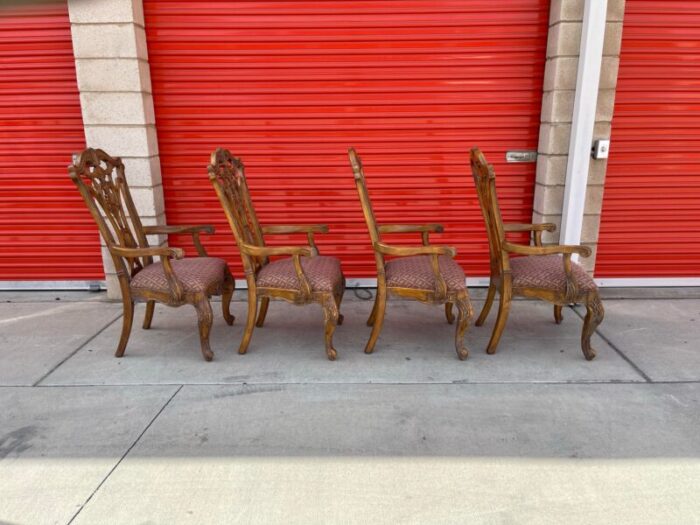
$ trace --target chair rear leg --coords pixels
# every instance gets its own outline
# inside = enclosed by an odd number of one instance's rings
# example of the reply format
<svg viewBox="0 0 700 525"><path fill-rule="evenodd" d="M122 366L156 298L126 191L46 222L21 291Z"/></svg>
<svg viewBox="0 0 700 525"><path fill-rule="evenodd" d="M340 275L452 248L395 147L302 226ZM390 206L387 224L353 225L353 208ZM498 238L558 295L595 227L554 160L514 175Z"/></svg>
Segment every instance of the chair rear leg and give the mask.
<svg viewBox="0 0 700 525"><path fill-rule="evenodd" d="M343 293L338 294L334 295L334 298L335 302L338 312L338 318L337 323L338 325L342 325L344 320L344 316L340 312L340 308L342 301L343 297Z"/></svg>
<svg viewBox="0 0 700 525"><path fill-rule="evenodd" d="M268 310L270 299L269 297L263 297L261 300L260 308L255 326L262 327L266 318L266 315Z"/></svg>
<svg viewBox="0 0 700 525"><path fill-rule="evenodd" d="M378 297L379 294L377 290L377 294L375 296L375 301L374 301L372 310L368 319L366 323L368 327L369 326L373 326L374 325L377 313Z"/></svg>
<svg viewBox="0 0 700 525"><path fill-rule="evenodd" d="M455 319L455 317L452 310L453 303L452 302L449 302L445 303L445 314L448 324L453 324Z"/></svg>
<svg viewBox="0 0 700 525"><path fill-rule="evenodd" d="M496 287L492 280L490 281L488 290L484 305L480 314L475 324L477 326L482 326L487 318L493 303L495 297L496 291Z"/></svg>
<svg viewBox="0 0 700 525"><path fill-rule="evenodd" d="M563 318L562 311L563 307L560 305L554 305L554 316L555 322L556 324L560 324L562 322Z"/></svg>
<svg viewBox="0 0 700 525"><path fill-rule="evenodd" d="M123 322L121 335L115 355L117 357L123 357L129 338L133 322L134 312L134 302L129 298L125 298L123 301L124 312L123 310Z"/></svg>
<svg viewBox="0 0 700 525"><path fill-rule="evenodd" d="M592 347L590 343L591 337L604 318L604 309L597 293L588 298L586 305L587 313L584 322L581 339L582 350L586 359L590 361L596 357L596 352Z"/></svg>
<svg viewBox="0 0 700 525"><path fill-rule="evenodd" d="M198 324L200 340L201 350L203 356L206 361L210 361L213 359L214 355L210 348L209 341L209 336L213 320L213 312L208 298L203 298L194 305L198 315Z"/></svg>
<svg viewBox="0 0 700 525"><path fill-rule="evenodd" d="M464 337L470 321L473 317L473 308L467 295L463 297L458 297L455 304L456 304L458 312L458 318L455 337L456 352L460 360L465 360L468 356L469 352L467 348L464 344Z"/></svg>
<svg viewBox="0 0 700 525"><path fill-rule="evenodd" d="M143 324L143 329L150 329L154 313L155 305L155 301L150 300L146 304L146 310L144 319Z"/></svg>
<svg viewBox="0 0 700 525"><path fill-rule="evenodd" d="M246 353L251 339L255 324L257 309L257 296L254 289L251 289L249 284L248 293L248 310L246 324L241 342L239 346L238 353L242 355Z"/></svg>
<svg viewBox="0 0 700 525"><path fill-rule="evenodd" d="M233 325L235 318L230 311L230 305L235 289L235 280L227 269L225 273L222 296L222 311L224 319L229 326Z"/></svg>
<svg viewBox="0 0 700 525"><path fill-rule="evenodd" d="M372 325L372 330L364 351L367 354L371 354L373 351L382 328L385 314L386 302L386 290L380 287L377 291L377 295L373 311L374 317Z"/></svg>
<svg viewBox="0 0 700 525"><path fill-rule="evenodd" d="M323 300L322 306L324 311L325 333L325 348L328 359L332 361L336 360L337 356L337 351L334 349L332 340L334 332L339 320L339 312L335 297L329 296Z"/></svg>
<svg viewBox="0 0 700 525"><path fill-rule="evenodd" d="M503 284L499 294L499 309L495 325L489 342L486 350L488 354L494 354L498 345L507 321L511 304L511 294L509 286L507 284Z"/></svg>

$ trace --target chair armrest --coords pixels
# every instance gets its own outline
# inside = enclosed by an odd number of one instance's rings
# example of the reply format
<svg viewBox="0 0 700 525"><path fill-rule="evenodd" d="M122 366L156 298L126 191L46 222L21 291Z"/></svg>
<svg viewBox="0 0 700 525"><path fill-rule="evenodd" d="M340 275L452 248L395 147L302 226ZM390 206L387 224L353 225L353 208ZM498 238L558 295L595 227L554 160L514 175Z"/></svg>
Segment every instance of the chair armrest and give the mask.
<svg viewBox="0 0 700 525"><path fill-rule="evenodd" d="M415 247L393 246L378 242L374 244L374 249L385 255L404 257L402 256L429 255L448 255L453 258L456 254L456 250L454 247L446 246L438 246L432 245Z"/></svg>
<svg viewBox="0 0 700 525"><path fill-rule="evenodd" d="M412 225L390 224L379 225L377 230L381 233L420 233L424 247L429 245L429 233L433 232L437 233L441 233L445 230L441 224L418 224Z"/></svg>
<svg viewBox="0 0 700 525"><path fill-rule="evenodd" d="M589 257L592 252L589 247L580 245L561 245L539 246L526 246L512 243L505 241L502 248L508 252L523 255L540 255L563 254L578 254L583 257Z"/></svg>
<svg viewBox="0 0 700 525"><path fill-rule="evenodd" d="M447 296L447 285L439 267L438 255L447 255L453 258L456 254L456 248L447 246L432 246L434 245L415 247L404 247L392 246L382 243L374 243L375 250L384 255L397 256L401 257L405 256L422 255L428 255L430 259L430 263L435 279L435 300L444 300Z"/></svg>
<svg viewBox="0 0 700 525"><path fill-rule="evenodd" d="M304 256L312 256L314 250L310 247L280 246L276 247L258 246L247 244L242 244L240 247L240 251L248 255L256 257L264 257L284 255L295 256L293 255Z"/></svg>
<svg viewBox="0 0 700 525"><path fill-rule="evenodd" d="M114 246L109 249L112 253L118 256L127 258L146 257L151 257L155 256L162 257L180 259L184 258L184 250L180 248L164 247L131 248L118 247Z"/></svg>
<svg viewBox="0 0 700 525"><path fill-rule="evenodd" d="M436 232L440 233L444 231L443 225L437 224L417 224L413 225L401 224L386 224L377 226L380 233L402 233L425 232Z"/></svg>
<svg viewBox="0 0 700 525"><path fill-rule="evenodd" d="M294 268L298 279L300 283L300 292L305 300L309 300L312 295L312 288L303 270L301 263L301 256L312 256L316 253L312 247L295 247L291 246L275 247L261 247L243 243L240 247L240 251L252 256L265 257L280 255L291 255Z"/></svg>
<svg viewBox="0 0 700 525"><path fill-rule="evenodd" d="M503 225L506 232L540 231L544 231L553 232L556 230L556 225L552 223L532 224L507 223Z"/></svg>
<svg viewBox="0 0 700 525"><path fill-rule="evenodd" d="M129 258L158 256L161 261L170 292L175 302L180 302L184 293L184 288L174 272L169 258L182 259L185 251L179 248L161 247L135 248L110 247L112 253L118 256Z"/></svg>
<svg viewBox="0 0 700 525"><path fill-rule="evenodd" d="M207 253L202 244L199 235L202 233L212 234L216 231L213 225L181 225L177 226L157 225L153 225L151 226L144 226L144 231L147 235L158 234L184 234L188 233L192 235L193 241L194 244L199 256L206 257Z"/></svg>
<svg viewBox="0 0 700 525"><path fill-rule="evenodd" d="M556 225L552 223L532 224L522 224L512 223L510 224L504 224L504 230L506 233L515 232L524 232L529 231L534 233L534 244L538 247L542 246L542 231L553 232L556 230Z"/></svg>
<svg viewBox="0 0 700 525"><path fill-rule="evenodd" d="M301 233L328 233L328 225L322 224L317 224L315 225L277 225L263 226L262 229L263 233L268 234L278 234Z"/></svg>
<svg viewBox="0 0 700 525"><path fill-rule="evenodd" d="M279 225L263 226L262 229L263 234L281 234L302 233L306 233L308 242L314 253L315 256L319 253L315 242L314 233L328 233L328 226L324 224L318 224L316 225Z"/></svg>

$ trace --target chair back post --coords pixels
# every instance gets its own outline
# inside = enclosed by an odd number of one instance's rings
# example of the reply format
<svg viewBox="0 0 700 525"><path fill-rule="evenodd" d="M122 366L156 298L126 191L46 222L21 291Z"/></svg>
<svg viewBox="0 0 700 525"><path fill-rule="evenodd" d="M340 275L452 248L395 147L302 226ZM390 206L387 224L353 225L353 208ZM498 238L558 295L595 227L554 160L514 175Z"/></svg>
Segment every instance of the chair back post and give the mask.
<svg viewBox="0 0 700 525"><path fill-rule="evenodd" d="M490 254L490 265L492 275L500 275L510 272L509 256L502 247L506 237L496 191L495 172L492 165L488 164L484 155L478 147L473 147L470 153L470 164L482 212L486 225Z"/></svg>
<svg viewBox="0 0 700 525"><path fill-rule="evenodd" d="M263 247L265 245L261 227L258 221L250 196L245 175L245 166L241 160L231 154L229 150L222 148L217 148L211 155L208 171L210 180L220 201L239 248L244 244ZM268 262L267 257L258 257L247 254L240 250L242 260L247 281L249 286L255 286L255 276L258 270Z"/></svg>
<svg viewBox="0 0 700 525"><path fill-rule="evenodd" d="M123 293L131 278L142 269L153 262L153 258L149 256L130 258L114 254L114 248L145 248L149 246L140 218L136 210L125 176L124 166L120 158L113 158L100 149L88 148L79 154L74 155L74 161L68 168L69 176L76 185L91 214L94 219L112 257Z"/></svg>
<svg viewBox="0 0 700 525"><path fill-rule="evenodd" d="M352 168L356 185L361 203L363 213L368 229L374 251L378 274L378 278L384 279L384 266L385 264L383 255L376 249L375 245L381 241L381 239L366 185L362 163L360 157L352 147L347 151Z"/></svg>

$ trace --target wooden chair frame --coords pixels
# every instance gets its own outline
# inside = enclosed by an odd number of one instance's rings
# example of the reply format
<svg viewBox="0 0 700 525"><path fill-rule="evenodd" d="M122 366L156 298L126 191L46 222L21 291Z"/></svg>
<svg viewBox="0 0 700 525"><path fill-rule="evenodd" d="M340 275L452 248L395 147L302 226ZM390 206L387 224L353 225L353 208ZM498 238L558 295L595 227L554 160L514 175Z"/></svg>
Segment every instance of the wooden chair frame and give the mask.
<svg viewBox="0 0 700 525"><path fill-rule="evenodd" d="M244 163L225 149L219 148L212 153L208 171L210 180L217 194L234 235L241 255L248 288L248 313L244 334L238 350L240 354L246 354L255 326L263 327L270 300L277 299L300 305L318 303L323 307L325 326L325 347L328 360L335 360L337 356L332 339L336 326L344 322L340 310L345 284L343 276L342 288L337 294L314 291L302 267L301 258L318 256L314 233L327 233L328 225L280 225L260 227L247 184ZM261 269L269 263L269 258L276 256L291 256L296 276L300 285L299 290L263 287L257 285L256 278ZM266 247L264 234L287 234L306 233L308 246L286 246ZM256 319L258 299L260 299L260 309Z"/></svg>
<svg viewBox="0 0 700 525"><path fill-rule="evenodd" d="M385 315L386 304L388 297L394 296L417 301L428 304L444 304L447 323L454 324L454 317L452 310L453 303L457 308L458 314L455 338L455 348L460 361L468 357L468 350L464 343L464 336L473 313L467 290L453 291L448 289L445 279L440 270L438 256L445 255L453 258L456 254L455 247L430 245L429 234L443 232L443 227L438 224L410 225L377 225L366 185L362 163L354 148L350 148L348 153L364 215L374 251L377 268L377 293L372 311L367 321L367 326L372 326L372 330L364 351L368 354L372 353L382 328ZM427 290L387 286L385 256L396 257L425 255L430 256L430 262L435 280L435 289ZM392 246L382 241L381 233L420 233L423 245L418 247Z"/></svg>
<svg viewBox="0 0 700 525"><path fill-rule="evenodd" d="M115 355L121 358L124 354L132 328L135 302L146 302L146 309L143 328L150 329L156 301L174 307L186 304L192 304L197 310L201 351L205 360L211 361L214 355L210 348L209 339L213 316L209 299L210 295L222 295L223 316L229 325L233 325L234 317L230 312L230 303L235 287L235 280L226 266L222 284L200 293L186 292L171 264L171 259L182 259L185 253L181 248L149 246L146 235L178 233L191 234L199 256L206 257L206 252L200 241L200 233L214 233L214 228L208 225L190 226L143 226L132 199L121 159L111 157L101 150L89 148L78 155L68 169L71 178L77 187L96 223L113 260L120 288L124 310L121 336ZM167 292L132 288L129 283L135 275L153 262L153 257L160 257L169 288Z"/></svg>
<svg viewBox="0 0 700 525"><path fill-rule="evenodd" d="M583 257L591 256L591 248L579 245L542 245L542 232L555 232L556 225L550 223L538 224L504 224L502 220L496 190L495 173L492 165L488 164L482 152L476 147L471 150L470 157L472 172L487 229L490 252L490 281L486 300L480 315L475 324L481 327L487 318L497 291L499 295L499 307L497 319L487 349L488 354L495 353L509 314L512 297L517 296L541 299L554 304L554 319L557 324L561 323L563 306L574 303L581 303L586 306L587 312L584 322L581 338L582 351L587 360L592 360L596 354L590 343L590 339L596 328L604 319L604 309L597 290L586 291L580 290L572 271L572 255L577 254ZM511 254L528 256L561 254L566 280L565 289L560 291L550 289L519 287L513 285L510 261ZM535 246L528 246L512 243L507 240L506 235L512 232L532 232Z"/></svg>

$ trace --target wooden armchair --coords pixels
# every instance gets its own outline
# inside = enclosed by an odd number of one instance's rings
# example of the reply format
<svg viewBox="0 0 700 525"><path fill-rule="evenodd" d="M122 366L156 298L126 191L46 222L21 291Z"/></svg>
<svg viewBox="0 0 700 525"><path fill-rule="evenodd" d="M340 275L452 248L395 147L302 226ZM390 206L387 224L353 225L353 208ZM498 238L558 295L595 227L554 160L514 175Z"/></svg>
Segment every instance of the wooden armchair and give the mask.
<svg viewBox="0 0 700 525"><path fill-rule="evenodd" d="M388 296L395 296L431 304L445 304L445 312L448 323L453 324L452 304L456 305L458 312L455 340L456 353L461 361L469 355L463 341L465 332L473 313L467 290L465 274L460 266L452 259L457 252L453 247L430 245L428 235L432 232L443 232L443 227L438 224L416 225L377 225L365 181L361 160L352 147L348 153L364 215L374 250L377 267L377 292L375 302L367 324L373 328L364 353L372 353L383 324L386 304ZM389 245L381 241L381 233L421 233L422 246L410 247ZM385 262L385 256L395 258Z"/></svg>
<svg viewBox="0 0 700 525"><path fill-rule="evenodd" d="M213 316L209 299L211 295L222 295L223 316L230 326L235 321L228 308L236 285L225 261L208 257L200 241L200 233L214 233L213 226L143 226L135 208L124 173L124 165L120 159L111 157L101 150L89 148L82 152L69 168L70 177L76 185L96 222L113 260L119 281L124 309L122 333L116 352L117 357L123 357L132 327L135 302L147 302L143 329L150 329L156 301L171 306L194 305L198 315L201 350L205 360L211 361L214 355L209 346L209 334L213 320ZM146 234L190 233L200 257L185 259L183 250L178 248L149 246ZM159 257L160 262L153 262L153 257Z"/></svg>
<svg viewBox="0 0 700 525"><path fill-rule="evenodd" d="M340 262L337 258L319 255L313 234L328 232L326 225L276 226L260 227L249 193L243 163L226 149L219 148L211 154L211 162L208 168L209 176L221 203L237 242L242 259L248 287L248 314L244 335L239 347L239 354L246 353L255 325L262 328L268 308L270 299L279 299L300 305L319 302L324 310L325 324L325 346L328 360L336 360L337 353L333 346L332 337L337 324L342 324L343 317L339 311L345 288L345 279L342 273ZM266 247L263 234L285 234L305 232L309 246ZM261 299L260 311L256 320L258 298ZM269 257L284 256L272 262Z"/></svg>
<svg viewBox="0 0 700 525"><path fill-rule="evenodd" d="M496 191L494 170L477 147L471 151L471 167L487 230L490 250L490 282L485 305L475 325L481 326L487 318L496 293L500 296L498 316L486 351L491 355L495 352L507 320L512 297L521 296L541 299L554 304L554 319L558 325L562 320L562 306L573 303L584 303L587 310L581 338L581 345L586 360L592 360L596 354L590 343L591 336L604 317L604 310L595 283L582 267L571 260L573 253L587 258L591 253L590 248L583 246L554 245L542 246L542 231L554 232L555 224L504 224L501 217ZM534 246L527 246L511 243L506 238L506 233L533 231ZM510 257L517 254L524 257Z"/></svg>

